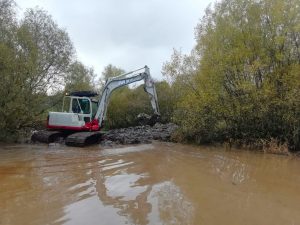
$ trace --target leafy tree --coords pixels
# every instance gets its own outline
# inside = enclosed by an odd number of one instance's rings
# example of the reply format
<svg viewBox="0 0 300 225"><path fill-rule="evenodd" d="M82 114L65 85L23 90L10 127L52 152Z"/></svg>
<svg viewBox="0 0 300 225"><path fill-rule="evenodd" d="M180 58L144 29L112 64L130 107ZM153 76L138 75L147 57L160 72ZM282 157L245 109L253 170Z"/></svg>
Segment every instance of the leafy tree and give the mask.
<svg viewBox="0 0 300 225"><path fill-rule="evenodd" d="M159 81L161 82L156 82L155 85L157 93L159 108L161 116L160 120L161 120L162 123L167 123L172 121L173 113L176 106L177 98L176 93L169 83L165 81ZM149 103L149 99L147 95L146 98ZM152 113L152 109L149 109L150 111Z"/></svg>
<svg viewBox="0 0 300 225"><path fill-rule="evenodd" d="M199 62L200 58L198 52L194 48L189 55L184 54L180 51L174 49L173 53L171 57L171 60L163 64L162 73L172 87L171 90L165 89L170 92L167 96L172 96L172 100L170 101L173 105L173 109L177 108L177 104L183 99L190 93L195 93L193 94L199 95L197 86L195 82L195 78L198 72L199 66Z"/></svg>
<svg viewBox="0 0 300 225"><path fill-rule="evenodd" d="M207 8L206 13L196 28L196 39L197 43L193 51L198 59L198 66L194 71L182 74L194 84L193 88L178 79L176 81L188 90L179 99L175 115L176 121L182 125L182 129L186 136L201 143L206 142L232 140L241 140L248 143L262 139L276 138L281 143L288 142L291 149L299 148L300 107L299 100L300 75L299 70L300 13L299 9L300 5L300 0L283 1L275 0L224 0L217 3L212 7ZM194 63L181 64L175 63L179 57L187 58L179 55L166 64L170 75L174 71L186 71Z"/></svg>
<svg viewBox="0 0 300 225"><path fill-rule="evenodd" d="M110 64L105 67L103 73L102 71L102 76L104 80L108 80L106 79L113 77L118 76L125 73L125 70L122 69L115 66L111 64Z"/></svg>
<svg viewBox="0 0 300 225"><path fill-rule="evenodd" d="M11 40L12 36L12 32L16 27L17 26L16 15L14 8L16 4L15 3L13 0L1 0L0 3L0 40L3 41L7 41Z"/></svg>
<svg viewBox="0 0 300 225"><path fill-rule="evenodd" d="M0 2L0 29L5 32L1 33L0 38L0 72L1 76L0 89L0 130L1 128L0 140L4 140L9 139L15 136L24 128L32 125L49 107L47 99L48 92L55 91L64 77L63 75L68 66L73 54L73 47L66 32L58 27L47 13L39 9L29 10L25 13L25 16L19 23L16 17L14 1L5 0Z"/></svg>
<svg viewBox="0 0 300 225"><path fill-rule="evenodd" d="M23 46L24 51L30 54L30 58L34 64L34 70L30 71L30 83L33 90L45 92L45 91L50 89L56 90L59 85L63 80L63 75L67 70L72 58L74 50L71 42L67 33L62 29L53 21L52 17L43 10L37 8L35 9L28 9L25 13L24 19L22 21L19 29L20 37L20 41Z"/></svg>
<svg viewBox="0 0 300 225"><path fill-rule="evenodd" d="M94 82L96 75L93 70L94 69L85 67L81 62L76 61L70 65L66 73L65 83L66 81L65 90L66 92L77 91L86 91L93 90L95 89Z"/></svg>
<svg viewBox="0 0 300 225"><path fill-rule="evenodd" d="M118 76L125 73L125 70L122 69L115 66L111 64L108 64L104 69L97 83L98 88L100 91L101 92L105 84L109 78L113 77Z"/></svg>

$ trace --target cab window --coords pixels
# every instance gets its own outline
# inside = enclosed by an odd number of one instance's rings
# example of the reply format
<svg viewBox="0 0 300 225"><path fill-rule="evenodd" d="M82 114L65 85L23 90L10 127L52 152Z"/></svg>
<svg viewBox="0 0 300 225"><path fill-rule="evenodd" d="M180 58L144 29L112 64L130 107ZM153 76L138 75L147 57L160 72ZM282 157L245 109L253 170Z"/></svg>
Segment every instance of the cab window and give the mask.
<svg viewBox="0 0 300 225"><path fill-rule="evenodd" d="M70 108L71 98L69 97L64 97L63 106L62 111L65 112L70 112Z"/></svg>
<svg viewBox="0 0 300 225"><path fill-rule="evenodd" d="M83 113L84 114L90 114L90 101L87 99L78 99L79 101L80 106Z"/></svg>
<svg viewBox="0 0 300 225"><path fill-rule="evenodd" d="M81 113L81 109L77 98L73 98L72 101L72 112L75 113Z"/></svg>
<svg viewBox="0 0 300 225"><path fill-rule="evenodd" d="M95 117L95 115L98 109L98 102L92 101L92 117Z"/></svg>

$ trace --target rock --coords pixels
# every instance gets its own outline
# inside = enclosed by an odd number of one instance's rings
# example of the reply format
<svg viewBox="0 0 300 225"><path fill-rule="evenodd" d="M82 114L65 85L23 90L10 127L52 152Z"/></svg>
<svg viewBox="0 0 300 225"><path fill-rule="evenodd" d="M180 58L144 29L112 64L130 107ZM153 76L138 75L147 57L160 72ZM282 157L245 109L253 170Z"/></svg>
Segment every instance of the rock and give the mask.
<svg viewBox="0 0 300 225"><path fill-rule="evenodd" d="M107 133L103 135L103 139L101 143L101 145L126 144L150 143L151 143L152 140L159 140L169 142L172 134L178 127L178 126L172 123L165 124L157 123L154 126L144 125L133 127L124 128L111 130L107 132Z"/></svg>

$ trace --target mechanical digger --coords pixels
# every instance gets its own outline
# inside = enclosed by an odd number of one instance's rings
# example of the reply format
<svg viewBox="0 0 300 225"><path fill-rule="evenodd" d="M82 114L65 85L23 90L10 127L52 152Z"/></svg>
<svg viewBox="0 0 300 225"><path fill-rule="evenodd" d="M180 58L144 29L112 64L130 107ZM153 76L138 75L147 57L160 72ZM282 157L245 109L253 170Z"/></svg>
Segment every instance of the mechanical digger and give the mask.
<svg viewBox="0 0 300 225"><path fill-rule="evenodd" d="M49 112L47 119L47 130L37 132L33 134L32 139L34 141L44 142L48 143L53 142L60 137L65 138L66 145L75 146L83 146L95 143L101 138L101 129L105 120L110 97L112 92L118 88L136 82L143 80L144 82L144 89L146 93L148 93L154 113L152 117L157 119L160 116L158 102L156 91L153 79L151 78L149 69L146 65L145 67L114 77L108 79L103 89L101 97L97 100L95 100L97 93L89 91L83 91L73 92L65 96L63 102L62 112Z"/></svg>

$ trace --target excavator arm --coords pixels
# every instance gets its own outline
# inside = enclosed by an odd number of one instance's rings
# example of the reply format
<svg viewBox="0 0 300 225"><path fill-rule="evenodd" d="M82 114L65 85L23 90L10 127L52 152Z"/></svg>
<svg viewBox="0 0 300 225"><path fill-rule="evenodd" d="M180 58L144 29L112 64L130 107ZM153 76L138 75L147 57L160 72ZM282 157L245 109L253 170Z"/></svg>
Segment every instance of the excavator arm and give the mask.
<svg viewBox="0 0 300 225"><path fill-rule="evenodd" d="M110 97L112 92L118 88L119 88L126 85L143 80L144 80L144 89L149 95L151 103L151 105L154 111L154 114L158 116L160 115L159 110L158 101L155 86L153 80L150 75L150 71L148 67L146 65L145 67L126 73L116 77L110 78L107 81L103 89L102 95L98 103L98 109L95 115L94 119L98 119L99 127L102 127L103 121L105 120Z"/></svg>

